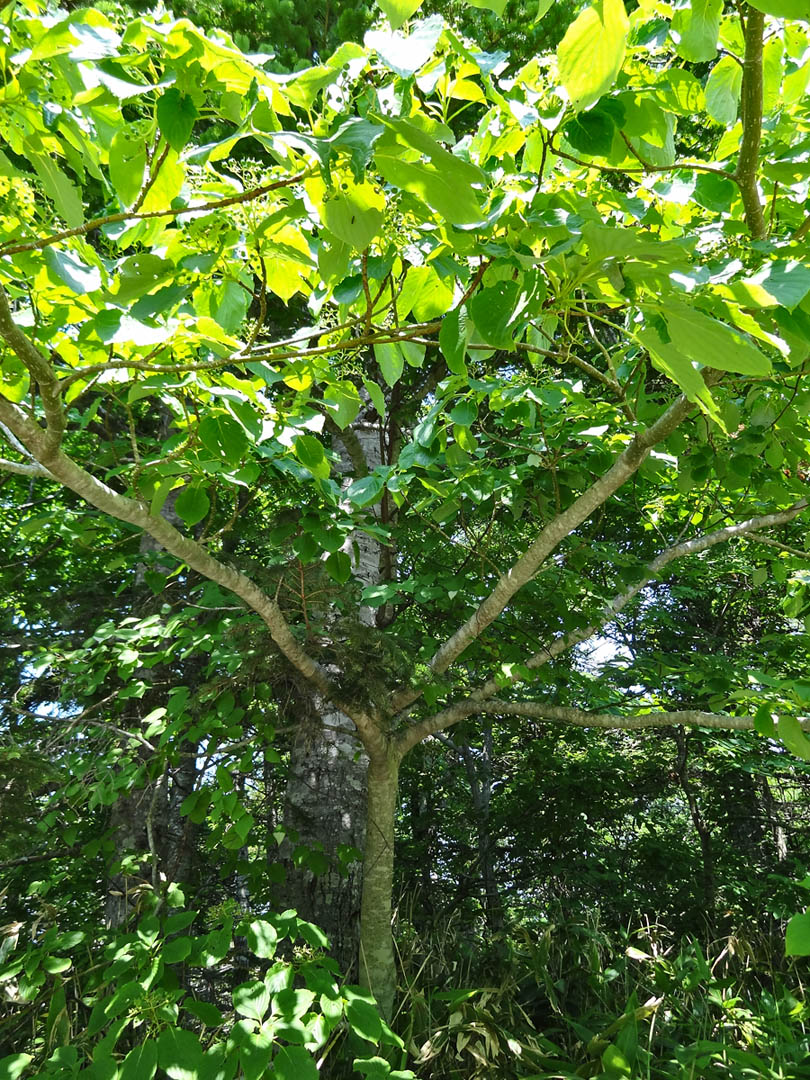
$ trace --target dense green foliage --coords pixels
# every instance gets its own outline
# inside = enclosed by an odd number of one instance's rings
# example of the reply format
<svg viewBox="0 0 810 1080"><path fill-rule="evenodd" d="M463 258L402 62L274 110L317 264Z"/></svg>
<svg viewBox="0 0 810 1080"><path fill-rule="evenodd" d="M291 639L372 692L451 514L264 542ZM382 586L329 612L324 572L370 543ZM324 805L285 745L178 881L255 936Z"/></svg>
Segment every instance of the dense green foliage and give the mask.
<svg viewBox="0 0 810 1080"><path fill-rule="evenodd" d="M51 10L38 0L11 0L0 19L0 493L2 666L0 670L0 900L0 1079L420 1077L803 1077L810 1061L803 983L810 914L802 914L808 865L808 474L810 14L803 0L669 4L430 3L193 5L192 20L136 6Z"/></svg>

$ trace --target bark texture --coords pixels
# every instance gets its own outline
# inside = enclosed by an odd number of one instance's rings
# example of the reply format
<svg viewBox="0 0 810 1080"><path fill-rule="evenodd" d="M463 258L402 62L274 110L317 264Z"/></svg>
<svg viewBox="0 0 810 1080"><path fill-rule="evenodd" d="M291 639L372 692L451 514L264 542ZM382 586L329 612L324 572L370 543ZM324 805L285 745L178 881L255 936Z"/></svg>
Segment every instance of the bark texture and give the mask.
<svg viewBox="0 0 810 1080"><path fill-rule="evenodd" d="M333 954L348 977L355 977L358 948L362 868L358 858L364 847L366 830L367 757L343 714L333 709L325 709L321 700L314 697L312 704L313 715L301 723L292 749L285 799L284 823L289 834L295 838L287 847L287 880L282 890L283 902L322 928L329 938ZM312 850L315 854L309 859L303 850L296 853L295 847Z"/></svg>
<svg viewBox="0 0 810 1080"><path fill-rule="evenodd" d="M363 869L360 857L365 845L368 786L368 757L351 718L314 691L299 693L299 726L292 749L285 797L284 824L292 840L285 845L286 881L280 892L283 902L322 928L329 938L333 952L345 975L356 979L360 932L360 916ZM359 424L352 430L336 434L335 445L341 456L341 469L346 485L381 462L379 429ZM377 584L380 575L381 547L379 542L358 531L349 537L344 549L351 558L355 577L364 585ZM360 608L360 623L373 626L374 611ZM329 668L329 676L338 684L342 674L338 665ZM315 853L308 857L305 848Z"/></svg>
<svg viewBox="0 0 810 1080"><path fill-rule="evenodd" d="M384 1016L392 1016L396 990L396 972L391 924L394 859L394 833L397 803L399 759L392 754L371 761L369 772L368 795L368 822L364 864L364 876L361 911L360 982L374 994Z"/></svg>

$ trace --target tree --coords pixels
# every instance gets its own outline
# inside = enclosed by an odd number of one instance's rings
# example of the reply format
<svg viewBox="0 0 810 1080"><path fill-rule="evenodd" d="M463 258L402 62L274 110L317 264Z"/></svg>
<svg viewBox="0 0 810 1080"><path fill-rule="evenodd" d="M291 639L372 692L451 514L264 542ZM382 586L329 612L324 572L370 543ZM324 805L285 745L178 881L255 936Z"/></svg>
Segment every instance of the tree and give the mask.
<svg viewBox="0 0 810 1080"><path fill-rule="evenodd" d="M275 77L220 36L207 37L188 22L142 16L121 33L92 8L50 23L33 1L10 8L13 43L6 56L3 244L0 336L5 344L0 412L11 474L62 487L136 535L147 534L182 567L237 597L274 650L266 675L276 694L319 721L295 744L292 777L327 768L332 792L353 791L349 808L302 801L305 784L288 789L291 811L323 837L328 876L311 916L325 921L357 879L338 870L364 832L359 975L389 1014L396 986L390 927L397 778L403 758L422 742L474 717L522 717L595 729L693 726L775 733L770 710L780 707L779 734L796 754L807 755L801 696L776 671L713 700L675 698L666 672L599 686L585 701L555 679L556 660L634 611L672 610L664 581L688 559L708 567L725 545L775 545L774 529L788 530L774 565L799 566L789 527L805 512L807 310L810 288L800 140L807 120L804 5L762 0L724 16L717 5L665 15L607 0L579 13L551 59L535 58L507 74L504 59L479 53L436 17L341 46L331 59L290 79ZM803 571L795 571L785 641L802 637ZM101 408L114 419L103 455L90 426ZM170 755L192 723L180 705L165 744ZM383 4L398 25L416 6ZM184 529L161 513L169 497ZM358 832L358 796L366 792L366 816Z"/></svg>

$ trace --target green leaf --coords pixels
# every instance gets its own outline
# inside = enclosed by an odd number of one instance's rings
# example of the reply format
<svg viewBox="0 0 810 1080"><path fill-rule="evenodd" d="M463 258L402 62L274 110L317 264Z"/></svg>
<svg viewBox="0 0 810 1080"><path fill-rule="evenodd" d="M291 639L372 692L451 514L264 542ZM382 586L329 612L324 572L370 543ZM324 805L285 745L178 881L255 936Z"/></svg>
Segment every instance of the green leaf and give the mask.
<svg viewBox="0 0 810 1080"><path fill-rule="evenodd" d="M0 1060L0 1080L17 1080L22 1074L33 1060L32 1056L25 1053L15 1053Z"/></svg>
<svg viewBox="0 0 810 1080"><path fill-rule="evenodd" d="M631 1066L625 1057L616 1045L610 1043L603 1052L602 1057L602 1063L606 1070L608 1070L611 1077L630 1077L632 1073Z"/></svg>
<svg viewBox="0 0 810 1080"><path fill-rule="evenodd" d="M776 728L770 705L764 703L756 711L753 721L754 729L762 736L768 738L776 738Z"/></svg>
<svg viewBox="0 0 810 1080"><path fill-rule="evenodd" d="M468 339L469 323L466 306L462 305L448 313L443 319L439 334L439 345L448 367L451 372L458 375L466 376L467 372L465 361L466 351L466 344Z"/></svg>
<svg viewBox="0 0 810 1080"><path fill-rule="evenodd" d="M330 464L325 455L324 449L318 439L310 435L303 435L296 438L294 444L294 453L299 460L317 479L328 479L331 469Z"/></svg>
<svg viewBox="0 0 810 1080"><path fill-rule="evenodd" d="M158 98L156 110L157 121L161 132L172 149L179 151L188 143L198 114L192 98L182 93L175 87L170 87Z"/></svg>
<svg viewBox="0 0 810 1080"><path fill-rule="evenodd" d="M465 0L466 5L473 7L492 11L499 16L503 16L506 6L507 0Z"/></svg>
<svg viewBox="0 0 810 1080"><path fill-rule="evenodd" d="M742 80L742 69L737 61L725 55L713 68L705 87L706 109L710 116L720 124L730 126L736 122L740 99Z"/></svg>
<svg viewBox="0 0 810 1080"><path fill-rule="evenodd" d="M206 517L210 508L210 500L204 487L200 483L187 485L177 498L175 505L176 512L186 525L190 527L197 524Z"/></svg>
<svg viewBox="0 0 810 1080"><path fill-rule="evenodd" d="M804 733L797 719L789 714L783 714L778 718L777 729L779 737L789 751L798 757L810 761L810 741Z"/></svg>
<svg viewBox="0 0 810 1080"><path fill-rule="evenodd" d="M736 185L732 180L714 174L702 172L698 175L694 191L694 199L700 205L712 211L720 213L728 212L732 202L738 191Z"/></svg>
<svg viewBox="0 0 810 1080"><path fill-rule="evenodd" d="M509 329L521 291L518 283L514 281L501 281L475 293L469 302L470 315L484 342L498 348L509 349L512 344L512 334Z"/></svg>
<svg viewBox="0 0 810 1080"><path fill-rule="evenodd" d="M757 286L764 291L767 297L765 303L769 306L774 305L792 310L798 306L810 292L810 267L792 258L788 261L777 261L768 264L766 268L740 284Z"/></svg>
<svg viewBox="0 0 810 1080"><path fill-rule="evenodd" d="M80 227L84 220L82 198L74 184L50 156L35 154L30 159L46 193L53 201L57 211L71 229Z"/></svg>
<svg viewBox="0 0 810 1080"><path fill-rule="evenodd" d="M352 503L359 507L364 507L376 501L380 496L384 487L384 480L378 475L373 473L367 476L354 481L347 490L346 495Z"/></svg>
<svg viewBox="0 0 810 1080"><path fill-rule="evenodd" d="M616 125L610 112L600 105L591 110L579 113L564 126L565 137L574 149L591 154L605 156L610 154L616 131Z"/></svg>
<svg viewBox="0 0 810 1080"><path fill-rule="evenodd" d="M810 912L797 913L789 920L786 930L785 950L787 956L810 956Z"/></svg>
<svg viewBox="0 0 810 1080"><path fill-rule="evenodd" d="M338 551L330 554L325 562L325 567L330 576L336 581L341 584L345 584L352 575L351 561L347 553L342 551Z"/></svg>
<svg viewBox="0 0 810 1080"><path fill-rule="evenodd" d="M244 321L250 301L250 294L234 280L227 280L217 291L211 309L211 313L218 324L228 333L234 333L238 331Z"/></svg>
<svg viewBox="0 0 810 1080"><path fill-rule="evenodd" d="M769 375L771 368L770 361L744 336L725 324L704 314L698 310L673 300L661 312L669 330L670 337L680 352L703 365L740 374L759 376Z"/></svg>
<svg viewBox="0 0 810 1080"><path fill-rule="evenodd" d="M702 375L688 355L683 354L674 343L664 342L657 330L652 326L648 326L636 332L637 338L649 353L654 366L679 386L688 400L699 403L710 417L723 426L714 401Z"/></svg>
<svg viewBox="0 0 810 1080"><path fill-rule="evenodd" d="M146 164L146 149L145 140L137 134L125 128L116 133L111 144L109 154L109 176L120 202L125 206L131 205L142 188Z"/></svg>
<svg viewBox="0 0 810 1080"><path fill-rule="evenodd" d="M353 1067L354 1071L371 1078L371 1080L389 1080L391 1073L391 1066L386 1060L380 1057L376 1056L362 1059L358 1058L353 1061Z"/></svg>
<svg viewBox="0 0 810 1080"><path fill-rule="evenodd" d="M264 982L257 980L240 985L232 992L232 998L235 1009L239 1014L248 1018L261 1021L267 1012L270 1002L270 993Z"/></svg>
<svg viewBox="0 0 810 1080"><path fill-rule="evenodd" d="M205 416L198 426L198 436L203 446L215 460L227 465L237 465L242 461L248 446L248 439L244 428L232 417L224 412L213 415Z"/></svg>
<svg viewBox="0 0 810 1080"><path fill-rule="evenodd" d="M674 14L672 21L672 30L680 37L676 49L678 55L691 62L704 62L712 59L716 56L723 4L723 0L690 0L688 7L678 9Z"/></svg>
<svg viewBox="0 0 810 1080"><path fill-rule="evenodd" d="M422 0L377 0L379 6L385 14L393 31L397 29L416 12L421 5Z"/></svg>
<svg viewBox="0 0 810 1080"><path fill-rule="evenodd" d="M370 397L376 411L381 418L385 420L386 412L386 404L384 394L382 389L377 382L364 378L363 384Z"/></svg>
<svg viewBox="0 0 810 1080"><path fill-rule="evenodd" d="M181 962L190 955L192 946L192 939L187 936L181 936L167 941L163 949L162 958L165 963L170 964Z"/></svg>
<svg viewBox="0 0 810 1080"><path fill-rule="evenodd" d="M321 212L321 217L325 226L338 238L359 251L364 251L379 232L384 219L385 198L381 191L370 183L353 184L349 189L324 196Z"/></svg>
<svg viewBox="0 0 810 1080"><path fill-rule="evenodd" d="M331 405L330 414L336 423L341 429L345 429L356 417L362 405L359 395L353 384L347 381L336 384L331 384L324 390L324 400Z"/></svg>
<svg viewBox="0 0 810 1080"><path fill-rule="evenodd" d="M210 968L221 962L230 950L232 941L232 927L229 921L222 929L210 931L203 941L201 952L201 961L205 967Z"/></svg>
<svg viewBox="0 0 810 1080"><path fill-rule="evenodd" d="M158 1043L152 1039L147 1039L128 1052L124 1059L119 1076L119 1080L151 1080L157 1070L158 1060Z"/></svg>
<svg viewBox="0 0 810 1080"><path fill-rule="evenodd" d="M183 1003L183 1008L197 1018L207 1027L219 1027L226 1021L222 1013L216 1006L204 1001L198 1001L188 997Z"/></svg>
<svg viewBox="0 0 810 1080"><path fill-rule="evenodd" d="M452 307L453 297L453 290L451 285L442 280L433 268L428 266L410 268L396 302L399 315L403 318L412 311L417 322L429 321L445 314Z"/></svg>
<svg viewBox="0 0 810 1080"><path fill-rule="evenodd" d="M417 195L433 210L448 222L455 225L471 225L482 221L483 213L476 199L473 189L468 186L459 187L459 181L453 179L452 175L429 163L411 162L378 153L377 162L380 171L387 181L404 191L410 191Z"/></svg>
<svg viewBox="0 0 810 1080"><path fill-rule="evenodd" d="M281 1048L273 1059L273 1074L276 1080L318 1080L319 1074L314 1060L307 1050L299 1046L288 1046Z"/></svg>
<svg viewBox="0 0 810 1080"><path fill-rule="evenodd" d="M748 0L751 6L763 12L780 18L810 20L810 2L806 0Z"/></svg>
<svg viewBox="0 0 810 1080"><path fill-rule="evenodd" d="M101 288L102 282L101 272L97 267L88 265L82 261L72 252L59 250L54 246L50 246L44 252L45 260L57 276L75 293L79 295L87 295Z"/></svg>
<svg viewBox="0 0 810 1080"><path fill-rule="evenodd" d="M559 76L576 110L580 111L594 104L613 84L624 60L625 46L629 25L623 0L597 0L593 5L585 9L569 27L557 50Z"/></svg>
<svg viewBox="0 0 810 1080"><path fill-rule="evenodd" d="M412 191L449 222L457 225L474 224L482 221L483 213L475 194L474 185L485 185L487 175L476 166L447 151L434 139L409 121L380 117L389 129L389 135L378 142L374 153L379 170L389 182L404 190ZM403 158L403 143L428 158L428 162L410 161Z"/></svg>
<svg viewBox="0 0 810 1080"><path fill-rule="evenodd" d="M478 414L478 410L476 404L472 401L466 400L461 402L449 412L449 418L456 424L470 427L474 422Z"/></svg>
<svg viewBox="0 0 810 1080"><path fill-rule="evenodd" d="M178 1027L168 1027L161 1032L157 1045L159 1065L171 1080L198 1080L198 1075L203 1062L203 1049L196 1035L189 1031Z"/></svg>
<svg viewBox="0 0 810 1080"><path fill-rule="evenodd" d="M274 926L265 920L255 920L249 925L246 937L249 948L258 958L273 958L275 950L278 939L278 934Z"/></svg>
<svg viewBox="0 0 810 1080"><path fill-rule="evenodd" d="M374 354L382 375L388 385L392 387L400 380L404 367L404 357L400 346L395 342L374 344Z"/></svg>
<svg viewBox="0 0 810 1080"><path fill-rule="evenodd" d="M355 997L350 1000L346 1008L346 1018L351 1030L362 1038L373 1043L377 1043L382 1035L382 1025L380 1016L377 1007L361 998Z"/></svg>
<svg viewBox="0 0 810 1080"><path fill-rule="evenodd" d="M43 959L41 967L50 974L57 974L69 969L73 963L68 957L47 956Z"/></svg>

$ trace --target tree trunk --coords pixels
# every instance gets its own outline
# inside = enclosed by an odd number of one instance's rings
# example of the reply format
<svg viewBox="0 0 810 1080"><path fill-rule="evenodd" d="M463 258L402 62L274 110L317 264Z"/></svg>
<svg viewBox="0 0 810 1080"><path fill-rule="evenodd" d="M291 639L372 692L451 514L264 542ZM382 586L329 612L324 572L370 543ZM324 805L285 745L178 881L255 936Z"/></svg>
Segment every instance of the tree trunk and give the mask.
<svg viewBox="0 0 810 1080"><path fill-rule="evenodd" d="M294 908L301 916L318 924L330 938L332 952L346 975L356 973L362 870L359 858L365 844L366 820L367 758L357 738L350 733L351 722L337 710L323 709L318 699L312 699L312 715L301 722L292 751L285 800L284 822L291 840L287 845L287 880L281 891L284 903Z"/></svg>
<svg viewBox="0 0 810 1080"><path fill-rule="evenodd" d="M299 728L292 747L284 810L284 826L291 835L291 843L286 844L286 884L278 891L286 904L295 908L301 916L319 925L329 937L332 951L347 977L357 976L363 867L359 860L366 843L368 757L354 731L354 722L314 693L299 692ZM381 462L380 428L360 423L346 432L336 432L345 487ZM383 545L360 531L349 536L343 550L351 557L353 574L365 586L379 583ZM361 607L357 613L360 624L375 626L375 610ZM337 665L329 671L340 682L341 671Z"/></svg>
<svg viewBox="0 0 810 1080"><path fill-rule="evenodd" d="M495 849L491 832L490 811L492 784L492 765L493 745L491 720L484 724L484 740L480 760L475 757L468 742L462 743L460 751L470 786L476 832L478 869L482 893L482 905L487 926L491 934L495 935L504 930L503 907L497 881L495 862Z"/></svg>
<svg viewBox="0 0 810 1080"><path fill-rule="evenodd" d="M392 1017L396 988L396 974L391 923L394 861L394 839L398 784L399 758L394 753L371 760L368 772L368 823L363 868L360 955L360 983L373 993L384 1016Z"/></svg>
<svg viewBox="0 0 810 1080"><path fill-rule="evenodd" d="M696 795L688 773L688 739L683 729L677 726L672 733L678 749L675 770L681 789L685 796L691 820L698 835L701 849L701 859L703 902L703 909L707 927L711 930L714 924L716 901L716 888L714 868L714 855L711 831L704 818Z"/></svg>

